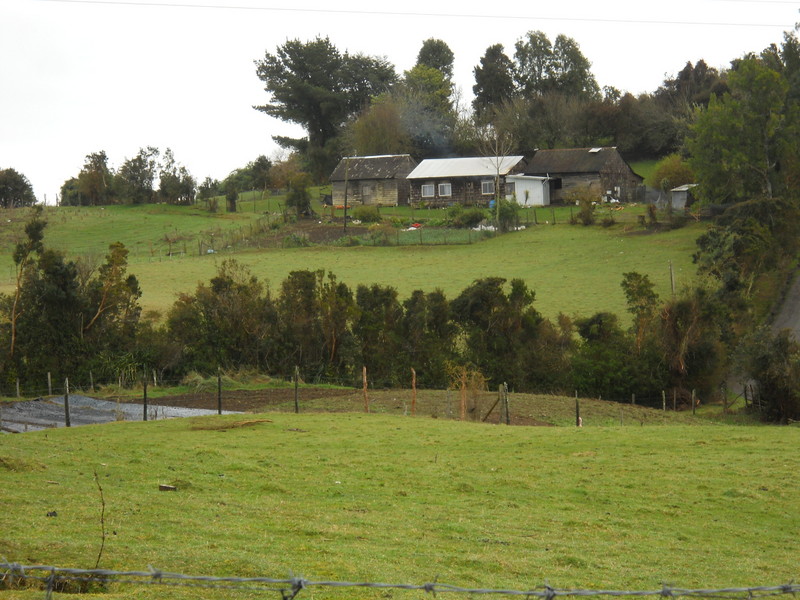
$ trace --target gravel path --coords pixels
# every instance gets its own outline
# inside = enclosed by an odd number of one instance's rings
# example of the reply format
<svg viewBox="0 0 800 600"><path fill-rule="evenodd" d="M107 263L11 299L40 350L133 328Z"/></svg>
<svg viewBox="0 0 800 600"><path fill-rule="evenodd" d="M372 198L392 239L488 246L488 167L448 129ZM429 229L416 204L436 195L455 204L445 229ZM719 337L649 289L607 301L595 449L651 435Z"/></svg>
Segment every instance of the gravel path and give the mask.
<svg viewBox="0 0 800 600"><path fill-rule="evenodd" d="M0 433L17 433L65 426L65 417L64 398L63 396L29 401L0 404ZM144 412L142 404L122 403L96 399L79 395L69 394L70 420L72 426L98 424L116 421L143 421ZM216 414L216 410L188 408L148 404L148 420L197 416ZM234 411L223 411L224 414L230 414Z"/></svg>

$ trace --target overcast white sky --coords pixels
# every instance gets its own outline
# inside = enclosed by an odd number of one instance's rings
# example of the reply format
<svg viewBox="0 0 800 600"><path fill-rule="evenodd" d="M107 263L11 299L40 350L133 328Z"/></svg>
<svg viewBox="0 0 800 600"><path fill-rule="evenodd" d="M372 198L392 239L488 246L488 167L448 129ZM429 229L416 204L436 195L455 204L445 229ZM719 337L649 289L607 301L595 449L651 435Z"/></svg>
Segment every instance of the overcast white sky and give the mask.
<svg viewBox="0 0 800 600"><path fill-rule="evenodd" d="M88 153L105 150L114 169L144 146L171 147L176 157L201 182L207 175L219 179L262 154L272 157L277 149L271 135L303 135L297 127L273 120L251 107L269 101L253 63L288 39L308 40L327 35L338 49L388 57L399 73L412 67L423 40L433 37L444 40L455 53L455 79L467 104L471 99L474 67L489 45L501 42L512 57L514 42L530 30L543 30L553 41L560 32L577 40L599 83L635 93L653 91L667 75L675 75L687 61L705 60L711 67L726 67L732 59L781 41L800 19L800 0L679 0L665 1L571 0L496 3L483 0L406 0L394 3L365 0L295 0L291 3L264 0L4 0L0 2L0 168L14 168L28 177L38 198L52 204L64 181L78 174Z"/></svg>

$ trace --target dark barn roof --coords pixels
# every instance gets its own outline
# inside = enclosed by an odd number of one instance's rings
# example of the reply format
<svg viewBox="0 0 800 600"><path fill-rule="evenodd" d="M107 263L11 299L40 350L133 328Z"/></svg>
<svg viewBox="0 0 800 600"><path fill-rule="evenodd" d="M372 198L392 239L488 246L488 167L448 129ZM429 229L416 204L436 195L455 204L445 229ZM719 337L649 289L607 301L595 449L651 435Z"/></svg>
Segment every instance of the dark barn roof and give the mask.
<svg viewBox="0 0 800 600"><path fill-rule="evenodd" d="M542 175L551 174L599 173L615 162L620 161L626 164L615 147L595 148L557 149L538 150L529 161L525 173L530 174Z"/></svg>
<svg viewBox="0 0 800 600"><path fill-rule="evenodd" d="M402 155L394 155L351 157L343 158L334 170L330 177L330 181L344 181L346 173L349 181L358 180L405 179L406 175L411 172L417 163L407 154Z"/></svg>

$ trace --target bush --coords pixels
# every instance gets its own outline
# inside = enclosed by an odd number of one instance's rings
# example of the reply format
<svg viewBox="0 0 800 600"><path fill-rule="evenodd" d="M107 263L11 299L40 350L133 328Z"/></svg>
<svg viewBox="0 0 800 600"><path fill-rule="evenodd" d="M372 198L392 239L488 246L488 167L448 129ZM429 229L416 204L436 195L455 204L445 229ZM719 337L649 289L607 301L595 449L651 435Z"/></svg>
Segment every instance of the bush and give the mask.
<svg viewBox="0 0 800 600"><path fill-rule="evenodd" d="M501 199L499 206L499 228L501 232L507 232L517 227L519 223L518 215L520 207L516 202Z"/></svg>
<svg viewBox="0 0 800 600"><path fill-rule="evenodd" d="M351 215L354 220L358 220L364 223L377 223L382 221L378 207L373 205L359 205L352 209Z"/></svg>
<svg viewBox="0 0 800 600"><path fill-rule="evenodd" d="M464 211L461 217L461 225L454 225L458 227L473 228L477 226L486 219L486 213L484 209L475 207Z"/></svg>
<svg viewBox="0 0 800 600"><path fill-rule="evenodd" d="M284 237L282 244L284 248L291 248L306 247L310 246L310 239L305 235L292 233L285 238Z"/></svg>

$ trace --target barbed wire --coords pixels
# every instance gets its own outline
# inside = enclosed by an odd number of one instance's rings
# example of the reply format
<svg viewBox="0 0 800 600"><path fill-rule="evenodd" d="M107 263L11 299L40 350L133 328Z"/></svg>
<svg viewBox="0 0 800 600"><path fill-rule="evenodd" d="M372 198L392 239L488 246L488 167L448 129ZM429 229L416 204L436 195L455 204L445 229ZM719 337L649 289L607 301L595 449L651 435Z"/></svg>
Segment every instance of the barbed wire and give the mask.
<svg viewBox="0 0 800 600"><path fill-rule="evenodd" d="M707 589L693 589L674 587L664 584L659 589L634 591L624 590L560 589L545 585L531 589L511 589L471 588L437 582L418 584L334 581L316 581L298 577L279 579L264 577L233 577L195 576L163 571L151 567L146 571L118 571L103 569L79 569L40 565L22 565L18 563L0 562L0 590L26 584L32 581L40 582L45 589L46 598L50 598L52 591L69 581L86 583L93 582L105 585L112 583L131 585L156 585L201 588L222 589L230 591L268 591L280 594L282 600L292 600L303 590L315 587L342 588L391 589L410 591L421 591L432 594L445 593L521 596L551 600L557 597L577 597L600 596L616 597L637 596L656 596L666 598L695 597L699 598L750 599L789 594L796 595L800 590L800 585L791 582L780 585Z"/></svg>

